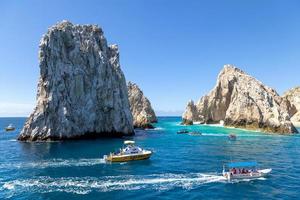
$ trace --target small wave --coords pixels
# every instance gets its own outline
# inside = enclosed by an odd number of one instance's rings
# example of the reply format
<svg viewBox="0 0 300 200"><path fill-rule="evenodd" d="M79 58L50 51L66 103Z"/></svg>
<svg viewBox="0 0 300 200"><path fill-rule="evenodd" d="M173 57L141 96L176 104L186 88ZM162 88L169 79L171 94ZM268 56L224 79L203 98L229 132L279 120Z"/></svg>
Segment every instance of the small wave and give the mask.
<svg viewBox="0 0 300 200"><path fill-rule="evenodd" d="M248 134L243 133L235 135L239 138L240 137L271 137L274 135L266 134ZM217 133L203 133L200 135L199 133L199 136L206 136L221 137L227 137L231 134ZM277 134L276 137L278 137ZM192 133L191 135L193 135Z"/></svg>
<svg viewBox="0 0 300 200"><path fill-rule="evenodd" d="M248 182L256 180L268 180L264 177L260 177L258 178L254 178L250 179L244 178L246 179L242 179L234 180L236 179L229 181L232 183L233 183Z"/></svg>
<svg viewBox="0 0 300 200"><path fill-rule="evenodd" d="M160 127L154 127L156 128L151 128L143 130L144 131L153 131L164 130L164 128Z"/></svg>
<svg viewBox="0 0 300 200"><path fill-rule="evenodd" d="M10 183L5 183L3 186L4 190L5 189L11 190L16 188L15 187L14 184Z"/></svg>
<svg viewBox="0 0 300 200"><path fill-rule="evenodd" d="M70 160L62 159L56 159L48 160L33 162L10 163L6 163L0 164L0 169L18 169L23 168L21 169L30 168L39 168L43 169L44 168L48 168L67 167L71 167L91 166L95 165L104 164L106 163L104 159L102 158L100 159L68 159Z"/></svg>
<svg viewBox="0 0 300 200"><path fill-rule="evenodd" d="M259 180L268 180L264 177L260 177L260 178L257 179Z"/></svg>
<svg viewBox="0 0 300 200"><path fill-rule="evenodd" d="M224 137L228 137L229 134L217 133L202 133L203 136L211 136Z"/></svg>
<svg viewBox="0 0 300 200"><path fill-rule="evenodd" d="M126 176L108 176L100 178L88 177L69 177L61 178L41 177L30 179L25 179L8 181L3 184L2 188L9 191L19 192L26 191L32 191L42 193L46 193L55 191L79 194L86 194L94 191L103 192L119 190L135 190L144 189L165 190L169 190L176 187L180 187L186 189L192 189L201 185L216 182L225 182L223 176L208 174L201 174L197 173L195 174L164 174L156 175L136 176L132 175Z"/></svg>
<svg viewBox="0 0 300 200"><path fill-rule="evenodd" d="M222 124L203 124L197 123L200 125L214 127L224 127L224 125Z"/></svg>

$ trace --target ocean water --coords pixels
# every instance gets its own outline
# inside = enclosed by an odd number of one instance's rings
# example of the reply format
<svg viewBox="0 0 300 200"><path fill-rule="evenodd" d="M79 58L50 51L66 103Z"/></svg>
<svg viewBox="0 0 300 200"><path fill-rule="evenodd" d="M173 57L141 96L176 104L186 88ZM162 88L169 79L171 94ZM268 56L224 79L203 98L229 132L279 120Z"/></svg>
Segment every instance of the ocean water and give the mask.
<svg viewBox="0 0 300 200"><path fill-rule="evenodd" d="M159 122L154 130L137 131L136 136L122 139L104 139L77 141L30 143L15 141L25 121L25 118L0 118L0 199L116 199L300 199L300 135L287 136L273 135L236 129L232 129L214 126L198 125L186 127L179 125L180 117L159 117ZM238 182L227 182L221 177L222 165L230 160L237 161L256 160L262 167L274 169L269 177L254 180L242 180ZM111 164L105 163L102 156L121 147L124 139L133 139L142 147L153 150L154 154L149 160ZM201 131L204 135L181 135L175 133L182 128ZM12 123L17 127L16 131L6 133L2 128ZM229 141L227 137L230 132L238 136L236 141Z"/></svg>

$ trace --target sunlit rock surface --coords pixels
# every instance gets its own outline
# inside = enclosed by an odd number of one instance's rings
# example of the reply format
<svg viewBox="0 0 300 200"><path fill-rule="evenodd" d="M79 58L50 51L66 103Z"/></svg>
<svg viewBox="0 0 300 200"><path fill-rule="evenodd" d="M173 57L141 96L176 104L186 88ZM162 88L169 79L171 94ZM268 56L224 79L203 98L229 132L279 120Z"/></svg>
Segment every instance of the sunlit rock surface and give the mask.
<svg viewBox="0 0 300 200"><path fill-rule="evenodd" d="M203 96L196 105L192 101L188 103L186 110L182 116L184 124L192 124L192 122L208 123L219 123L224 120L224 126L230 126L263 131L273 133L296 133L297 131L290 120L289 110L291 109L288 101L278 95L276 91L267 86L266 86L256 79L247 74L241 70L231 65L225 65L218 77L216 85L212 91L207 95Z"/></svg>
<svg viewBox="0 0 300 200"><path fill-rule="evenodd" d="M287 99L291 104L293 106L294 106L290 113L291 116L291 120L295 126L300 127L300 87L295 87L284 93L283 98Z"/></svg>
<svg viewBox="0 0 300 200"><path fill-rule="evenodd" d="M95 25L74 25L66 20L49 28L47 33L43 36L40 42L39 58L40 76L38 85L37 102L35 109L28 119L24 127L19 136L19 140L54 140L93 137L112 136L130 135L134 134L133 121L130 109L128 98L126 82L122 71L120 67L118 47L115 45L108 46L101 28Z"/></svg>
<svg viewBox="0 0 300 200"><path fill-rule="evenodd" d="M157 122L157 119L154 111L149 100L146 98L140 88L134 83L129 82L128 85L128 93L130 106L133 117L133 123L135 128L153 128L152 124L150 123L154 123Z"/></svg>

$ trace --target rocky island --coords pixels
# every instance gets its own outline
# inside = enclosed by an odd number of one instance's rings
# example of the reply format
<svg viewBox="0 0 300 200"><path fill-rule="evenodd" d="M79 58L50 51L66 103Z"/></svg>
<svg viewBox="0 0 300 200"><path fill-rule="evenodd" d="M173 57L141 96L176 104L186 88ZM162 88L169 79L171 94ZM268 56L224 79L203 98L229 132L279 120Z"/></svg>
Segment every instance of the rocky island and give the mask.
<svg viewBox="0 0 300 200"><path fill-rule="evenodd" d="M105 38L102 29L95 25L74 25L67 21L63 21L48 29L48 31L42 38L40 42L39 58L40 76L38 85L37 100L37 104L33 112L27 120L19 136L19 140L33 141L40 140L54 140L97 137L130 135L134 134L132 113L131 114L127 91L126 80L120 67L118 46L114 45L108 46Z"/></svg>
<svg viewBox="0 0 300 200"><path fill-rule="evenodd" d="M284 93L283 98L284 98L289 101L293 108L290 113L291 119L292 122L295 126L300 127L300 87L296 87Z"/></svg>
<svg viewBox="0 0 300 200"><path fill-rule="evenodd" d="M135 128L144 128L142 129L149 128L154 128L152 124L150 123L156 123L157 119L154 111L152 107L150 102L147 97L145 97L143 93L136 83L129 82L127 86L128 88L128 92L130 107L133 117L133 124Z"/></svg>
<svg viewBox="0 0 300 200"><path fill-rule="evenodd" d="M297 130L291 122L289 113L292 105L285 99L279 96L276 91L265 85L259 81L232 65L225 65L218 77L216 85L211 92L200 99L196 104L192 101L188 102L186 109L182 116L183 124L189 125L195 123L194 122L211 124L223 122L225 126L237 127L241 128L264 131L264 132L285 134L290 133L297 133Z"/></svg>

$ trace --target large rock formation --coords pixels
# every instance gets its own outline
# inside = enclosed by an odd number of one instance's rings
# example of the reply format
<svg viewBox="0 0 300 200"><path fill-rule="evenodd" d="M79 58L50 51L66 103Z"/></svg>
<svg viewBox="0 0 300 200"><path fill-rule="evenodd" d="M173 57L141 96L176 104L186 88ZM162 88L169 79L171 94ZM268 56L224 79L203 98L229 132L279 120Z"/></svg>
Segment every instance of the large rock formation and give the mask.
<svg viewBox="0 0 300 200"><path fill-rule="evenodd" d="M98 26L92 25L74 25L66 20L51 27L41 40L40 45L39 57L40 65L40 76L38 85L37 104L33 112L28 119L19 137L20 140L50 140L89 137L130 135L134 134L132 117L129 104L126 83L123 73L120 68L118 47L115 45L108 46L102 31Z"/></svg>
<svg viewBox="0 0 300 200"><path fill-rule="evenodd" d="M194 104L191 100L188 104L185 112L182 117L185 124L192 124L193 122L208 123L219 123L223 121L225 126L239 127L249 129L258 129L262 131L273 133L293 133L298 132L290 121L289 110L291 109L289 102L284 99L277 94L276 91L262 84L261 82L250 76L241 70L231 65L225 65L218 77L217 83L213 90L207 95L201 98L197 104Z"/></svg>
<svg viewBox="0 0 300 200"><path fill-rule="evenodd" d="M296 87L286 92L283 96L283 98L284 98L290 102L293 107L290 111L291 120L295 126L300 127L300 87Z"/></svg>
<svg viewBox="0 0 300 200"><path fill-rule="evenodd" d="M129 82L127 88L128 86L128 93L130 106L133 117L133 123L135 128L153 128L152 124L150 123L154 123L158 121L157 120L154 110L152 109L150 101L145 97L143 93L137 85L133 83Z"/></svg>

